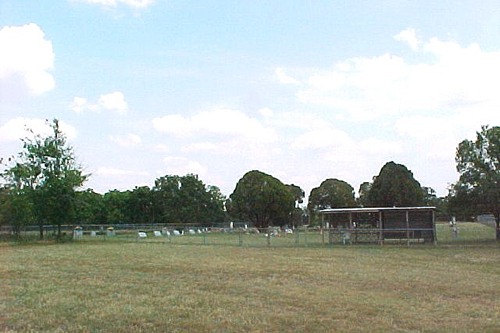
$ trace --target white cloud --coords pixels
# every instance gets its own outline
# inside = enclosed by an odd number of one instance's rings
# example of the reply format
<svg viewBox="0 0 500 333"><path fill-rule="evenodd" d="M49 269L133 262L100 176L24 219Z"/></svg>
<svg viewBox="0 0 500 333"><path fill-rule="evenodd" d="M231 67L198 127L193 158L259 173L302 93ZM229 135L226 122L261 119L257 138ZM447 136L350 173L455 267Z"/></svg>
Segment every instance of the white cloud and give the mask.
<svg viewBox="0 0 500 333"><path fill-rule="evenodd" d="M77 113L81 113L85 111L85 110L89 108L89 106L88 102L86 98L78 97L74 97L73 101L70 106L70 107L73 111Z"/></svg>
<svg viewBox="0 0 500 333"><path fill-rule="evenodd" d="M275 69L274 76L277 81L283 84L295 85L300 84L300 81L290 76L286 73L284 68L280 67L279 67Z"/></svg>
<svg viewBox="0 0 500 333"><path fill-rule="evenodd" d="M217 153L220 147L220 146L213 143L207 142L196 142L198 143L189 144L181 149L185 152L192 152L209 151L215 153Z"/></svg>
<svg viewBox="0 0 500 333"><path fill-rule="evenodd" d="M492 125L500 123L500 112L477 112L467 109L450 115L438 116L440 115L428 116L416 115L400 118L395 123L395 129L397 133L402 139L424 146L423 154L428 157L438 160L443 160L447 159L453 161L456 148L461 141L465 139L472 139L476 131L479 131L482 125Z"/></svg>
<svg viewBox="0 0 500 333"><path fill-rule="evenodd" d="M141 144L142 140L140 136L133 134L130 133L126 135L112 136L110 136L110 140L116 144L122 147L126 148L130 148L135 147Z"/></svg>
<svg viewBox="0 0 500 333"><path fill-rule="evenodd" d="M124 5L133 8L138 9L145 8L151 5L156 1L153 0L75 0L77 1L86 3L91 4L100 5L106 7L116 7L119 5Z"/></svg>
<svg viewBox="0 0 500 333"><path fill-rule="evenodd" d="M124 98L124 94L120 91L116 91L108 94L101 95L98 101L98 105L107 110L114 111L120 113L124 113L127 111L128 105Z"/></svg>
<svg viewBox="0 0 500 333"><path fill-rule="evenodd" d="M302 84L297 91L298 100L305 104L324 106L339 114L344 114L352 120L372 120L393 115L423 114L438 112L454 113L461 109L473 106L476 112L497 112L500 107L500 95L497 88L500 84L500 50L487 52L475 44L464 47L453 41L442 41L437 38L432 38L425 42L419 42L414 31L410 28L397 35L396 39L407 42L413 48L414 54L410 63L400 56L388 54L370 58L364 57L351 58L338 63L330 70L318 69L302 80Z"/></svg>
<svg viewBox="0 0 500 333"><path fill-rule="evenodd" d="M200 164L199 162L188 159L189 158L182 157L168 156L170 157L165 157L163 161L166 166L167 174L185 175L189 173L195 174L201 177L207 174L207 168Z"/></svg>
<svg viewBox="0 0 500 333"><path fill-rule="evenodd" d="M186 135L190 135L192 131L191 129L190 120L179 114L169 115L155 118L151 121L153 122L153 126L157 131L180 136Z"/></svg>
<svg viewBox="0 0 500 333"><path fill-rule="evenodd" d="M256 119L248 116L241 111L225 108L218 108L208 111L203 111L191 117L186 117L177 114L154 118L152 122L154 127L157 131L182 137L190 137L194 135L204 137L215 137L229 139L233 139L237 138L249 141L260 142L273 142L276 138L276 134L271 128L267 128Z"/></svg>
<svg viewBox="0 0 500 333"><path fill-rule="evenodd" d="M363 140L359 143L359 147L365 152L372 155L387 156L391 156L395 154L400 154L403 150L402 143L397 141L393 141L373 137Z"/></svg>
<svg viewBox="0 0 500 333"><path fill-rule="evenodd" d="M268 118L272 117L274 115L274 111L271 109L266 107L259 110L258 111L263 117Z"/></svg>
<svg viewBox="0 0 500 333"><path fill-rule="evenodd" d="M8 121L0 127L0 142L8 142L17 141L24 138L33 136L26 130L31 129L35 135L40 135L43 137L52 135L52 130L45 119L17 117ZM77 133L76 129L72 126L62 121L59 122L61 131L65 134L68 139L73 139L76 137Z"/></svg>
<svg viewBox="0 0 500 333"><path fill-rule="evenodd" d="M164 144L158 144L154 146L153 149L154 152L163 153L168 152L170 150L169 146L168 146Z"/></svg>
<svg viewBox="0 0 500 333"><path fill-rule="evenodd" d="M70 105L71 110L77 113L82 113L88 111L98 112L102 110L105 110L122 114L126 113L128 109L128 105L126 101L123 93L119 91L117 91L110 93L101 95L96 103L90 103L87 98L76 96L78 97L74 97L72 102Z"/></svg>
<svg viewBox="0 0 500 333"><path fill-rule="evenodd" d="M53 68L55 55L50 41L45 39L45 34L38 25L32 23L21 26L8 26L0 29L0 71L0 84L1 90L6 91L10 94L21 95L27 92L34 95L38 95L53 89L55 85L55 81L53 77L49 72Z"/></svg>
<svg viewBox="0 0 500 333"><path fill-rule="evenodd" d="M352 145L352 140L346 132L339 130L331 128L321 128L323 129L312 130L305 133L297 137L295 141L293 146L298 149L331 149L335 147L349 146Z"/></svg>
<svg viewBox="0 0 500 333"><path fill-rule="evenodd" d="M409 28L407 29L402 31L396 35L395 34L394 39L400 41L405 42L409 45L412 50L417 50L419 46L420 42L417 38L415 29Z"/></svg>
<svg viewBox="0 0 500 333"><path fill-rule="evenodd" d="M445 119L436 117L424 116L419 116L417 115L398 119L395 124L395 127L399 135L403 137L419 140L434 139L450 133L450 130L454 128L456 124L452 122L452 119Z"/></svg>
<svg viewBox="0 0 500 333"><path fill-rule="evenodd" d="M99 167L95 173L96 175L103 176L119 176L117 177L124 176L146 176L150 175L147 172L143 171L138 171L128 170L110 167Z"/></svg>

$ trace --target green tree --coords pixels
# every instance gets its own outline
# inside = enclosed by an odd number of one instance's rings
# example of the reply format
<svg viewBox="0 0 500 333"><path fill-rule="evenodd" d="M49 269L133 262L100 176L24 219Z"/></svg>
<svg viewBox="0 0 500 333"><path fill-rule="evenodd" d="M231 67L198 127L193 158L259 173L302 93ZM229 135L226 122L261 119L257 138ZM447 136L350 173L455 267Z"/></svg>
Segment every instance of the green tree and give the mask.
<svg viewBox="0 0 500 333"><path fill-rule="evenodd" d="M282 226L290 223L291 215L294 209L294 205L295 197L286 185L279 180L269 175L259 171L254 170L245 174L238 182L228 202L228 209L231 217L237 219L248 220L254 223L257 228L265 228L271 226Z"/></svg>
<svg viewBox="0 0 500 333"><path fill-rule="evenodd" d="M293 184L289 184L291 185L286 185L289 190L292 194L294 198L295 202L294 209L291 215L291 225L292 227L296 227L303 224L304 222L304 217L305 213L303 208L299 205L303 204L303 200L305 196L305 193L303 189L298 186Z"/></svg>
<svg viewBox="0 0 500 333"><path fill-rule="evenodd" d="M308 205L308 209L312 212L320 209L333 208L355 207L356 204L353 187L345 181L336 179L327 179L321 183L319 187L313 188L310 193Z"/></svg>
<svg viewBox="0 0 500 333"><path fill-rule="evenodd" d="M128 216L132 223L138 224L155 223L153 195L151 189L147 186L142 186L140 187L136 187L130 192L128 197L127 204Z"/></svg>
<svg viewBox="0 0 500 333"><path fill-rule="evenodd" d="M469 140L463 140L458 146L456 153L457 170L460 174L459 180L455 187L455 196L464 198L473 207L473 211L477 214L488 213L495 215L497 240L500 240L500 126L491 127L482 126L481 131L476 133L476 137L475 141Z"/></svg>
<svg viewBox="0 0 500 333"><path fill-rule="evenodd" d="M438 204L438 198L436 192L433 188L424 186L422 187L423 201L424 205L429 206L437 206Z"/></svg>
<svg viewBox="0 0 500 333"><path fill-rule="evenodd" d="M181 205L177 207L179 214L179 221L183 223L200 223L205 220L207 211L206 210L209 198L205 185L202 181L198 179L198 176L189 173L188 175L180 177L179 188L178 194Z"/></svg>
<svg viewBox="0 0 500 333"><path fill-rule="evenodd" d="M205 210L207 215L205 218L205 223L210 223L212 224L218 222L224 221L227 219L227 215L225 206L226 198L222 193L220 189L217 186L209 185L207 187L208 198L207 202L205 206Z"/></svg>
<svg viewBox="0 0 500 333"><path fill-rule="evenodd" d="M414 179L412 172L403 165L392 162L387 162L382 168L378 176L375 177L372 185L369 191L368 198L368 204L371 206L389 207L396 206L421 206L424 202L422 189L420 183Z"/></svg>
<svg viewBox="0 0 500 333"><path fill-rule="evenodd" d="M352 186L343 180L329 178L323 181L320 186L312 189L309 196L308 207L307 207L313 223L317 222L317 213L320 209L354 207L357 205L354 194L354 190Z"/></svg>
<svg viewBox="0 0 500 333"><path fill-rule="evenodd" d="M113 190L105 193L103 197L104 206L106 211L105 218L102 222L108 224L127 224L131 222L128 205L130 195L130 191L123 191Z"/></svg>
<svg viewBox="0 0 500 333"><path fill-rule="evenodd" d="M164 223L179 223L181 218L179 209L181 202L179 193L180 189L180 176L174 175L166 175L155 180L155 184L152 190L153 192L153 198L157 221Z"/></svg>
<svg viewBox="0 0 500 333"><path fill-rule="evenodd" d="M224 207L225 198L216 186L207 186L199 179L197 175L189 174L184 176L170 175L164 176L157 179L153 188L153 198L155 213L157 216L156 220L165 223L198 223L206 225L210 225L216 222L223 221L225 216Z"/></svg>
<svg viewBox="0 0 500 333"><path fill-rule="evenodd" d="M454 216L463 221L473 220L474 217L477 213L477 211L475 202L479 201L475 193L472 192L468 186L460 182L457 182L450 187L447 199L448 203L447 211L450 216Z"/></svg>
<svg viewBox="0 0 500 333"><path fill-rule="evenodd" d="M292 194L294 198L295 202L295 206L297 207L304 202L303 201L303 200L305 196L305 192L298 186L294 184L289 184L291 185L286 185L289 190Z"/></svg>
<svg viewBox="0 0 500 333"><path fill-rule="evenodd" d="M87 189L85 190L76 192L76 205L75 222L79 224L100 224L105 223L107 219L106 215L107 215L104 202L104 197L100 194L95 192L91 189Z"/></svg>
<svg viewBox="0 0 500 333"><path fill-rule="evenodd" d="M360 185L358 193L359 194L358 201L359 206L364 207L369 206L369 198L368 196L373 183L370 182L364 182Z"/></svg>
<svg viewBox="0 0 500 333"><path fill-rule="evenodd" d="M29 197L29 193L22 189L12 189L2 188L0 191L0 225L11 225L15 237L19 239L21 230L24 226L32 224L34 220L34 215L32 203Z"/></svg>
<svg viewBox="0 0 500 333"><path fill-rule="evenodd" d="M23 192L31 201L35 217L38 221L40 226L40 236L43 237L43 224L48 223L58 225L58 237L61 237L61 225L72 220L74 216L75 200L75 190L81 186L88 176L83 174L81 167L76 163L72 147L68 145L66 137L60 128L59 121L55 119L51 122L46 121L52 130L52 134L44 137L29 130L32 135L22 139L23 149L13 161L14 165L10 166L2 175L10 189L18 193Z"/></svg>

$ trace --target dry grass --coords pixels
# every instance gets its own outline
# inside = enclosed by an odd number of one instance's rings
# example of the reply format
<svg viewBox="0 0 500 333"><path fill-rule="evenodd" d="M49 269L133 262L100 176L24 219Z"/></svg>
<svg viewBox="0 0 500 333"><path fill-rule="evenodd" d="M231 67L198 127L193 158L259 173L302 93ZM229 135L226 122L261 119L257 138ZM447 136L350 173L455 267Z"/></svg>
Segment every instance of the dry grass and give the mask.
<svg viewBox="0 0 500 333"><path fill-rule="evenodd" d="M498 332L500 327L500 253L498 245L433 247L361 246L326 248L283 248L187 245L163 243L93 241L48 245L18 245L0 244L0 274L2 285L0 296L0 331L13 332L252 332L332 332Z"/></svg>

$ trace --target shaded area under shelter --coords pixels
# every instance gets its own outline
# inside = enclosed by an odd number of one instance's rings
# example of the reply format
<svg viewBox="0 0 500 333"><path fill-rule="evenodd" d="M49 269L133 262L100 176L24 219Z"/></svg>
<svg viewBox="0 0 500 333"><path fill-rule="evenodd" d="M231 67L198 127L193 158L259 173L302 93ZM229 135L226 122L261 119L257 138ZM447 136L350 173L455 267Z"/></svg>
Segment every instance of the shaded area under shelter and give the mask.
<svg viewBox="0 0 500 333"><path fill-rule="evenodd" d="M344 208L324 209L319 211L322 217L322 227L329 231L329 243L376 243L380 244L389 243L431 243L436 244L435 213L435 207L370 207L368 208Z"/></svg>

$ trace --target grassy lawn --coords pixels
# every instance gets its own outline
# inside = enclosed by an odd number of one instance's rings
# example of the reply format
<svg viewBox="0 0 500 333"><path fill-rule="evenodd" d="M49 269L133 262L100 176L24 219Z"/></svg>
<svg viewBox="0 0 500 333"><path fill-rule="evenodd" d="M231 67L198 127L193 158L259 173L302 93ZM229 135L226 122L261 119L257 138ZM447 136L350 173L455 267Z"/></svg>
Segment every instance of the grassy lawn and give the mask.
<svg viewBox="0 0 500 333"><path fill-rule="evenodd" d="M495 242L474 245L449 243L442 246L383 246L293 247L257 247L186 244L172 242L110 241L95 240L54 244L0 244L0 332L7 332L230 332L361 332L498 332L500 328L500 248Z"/></svg>

